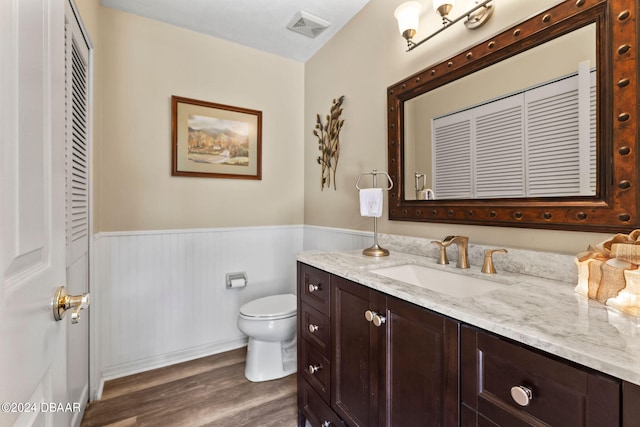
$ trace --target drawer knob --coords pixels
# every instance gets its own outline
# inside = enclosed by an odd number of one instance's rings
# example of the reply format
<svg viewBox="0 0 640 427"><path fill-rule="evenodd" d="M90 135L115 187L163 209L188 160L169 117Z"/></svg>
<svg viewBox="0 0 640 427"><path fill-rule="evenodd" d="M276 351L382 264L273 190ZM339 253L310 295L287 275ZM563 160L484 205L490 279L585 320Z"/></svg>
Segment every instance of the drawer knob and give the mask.
<svg viewBox="0 0 640 427"><path fill-rule="evenodd" d="M524 407L529 405L533 397L531 389L524 386L515 386L511 388L511 395L514 401L519 405Z"/></svg>
<svg viewBox="0 0 640 427"><path fill-rule="evenodd" d="M315 332L319 329L319 326L314 324L309 324L308 329L310 333L314 333Z"/></svg>
<svg viewBox="0 0 640 427"><path fill-rule="evenodd" d="M312 375L314 374L322 368L322 366L320 365L309 365L308 370L308 372Z"/></svg>
<svg viewBox="0 0 640 427"><path fill-rule="evenodd" d="M320 290L320 285L309 284L308 287L308 291L311 293L315 292L319 290Z"/></svg>

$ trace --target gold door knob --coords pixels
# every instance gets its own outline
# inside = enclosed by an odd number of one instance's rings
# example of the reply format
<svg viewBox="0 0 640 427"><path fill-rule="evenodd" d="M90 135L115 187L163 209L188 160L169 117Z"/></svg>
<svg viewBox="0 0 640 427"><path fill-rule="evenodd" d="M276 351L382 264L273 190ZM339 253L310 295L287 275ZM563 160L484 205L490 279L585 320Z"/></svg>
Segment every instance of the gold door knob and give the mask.
<svg viewBox="0 0 640 427"><path fill-rule="evenodd" d="M72 310L71 315L71 323L78 323L80 315L80 310L87 309L90 303L89 297L89 293L78 295L68 295L63 286L58 288L53 301L53 313L55 320L59 321L62 320L64 313L68 310Z"/></svg>

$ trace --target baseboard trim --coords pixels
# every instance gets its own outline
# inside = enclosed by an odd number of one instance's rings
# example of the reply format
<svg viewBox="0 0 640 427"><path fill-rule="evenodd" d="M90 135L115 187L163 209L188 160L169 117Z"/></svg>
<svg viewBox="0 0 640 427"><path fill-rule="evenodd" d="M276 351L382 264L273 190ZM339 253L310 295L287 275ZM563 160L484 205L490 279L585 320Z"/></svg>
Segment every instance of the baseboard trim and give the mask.
<svg viewBox="0 0 640 427"><path fill-rule="evenodd" d="M89 399L89 387L87 383L81 394L80 401L80 411L73 414L70 425L73 427L80 427ZM70 403L76 403L75 401Z"/></svg>

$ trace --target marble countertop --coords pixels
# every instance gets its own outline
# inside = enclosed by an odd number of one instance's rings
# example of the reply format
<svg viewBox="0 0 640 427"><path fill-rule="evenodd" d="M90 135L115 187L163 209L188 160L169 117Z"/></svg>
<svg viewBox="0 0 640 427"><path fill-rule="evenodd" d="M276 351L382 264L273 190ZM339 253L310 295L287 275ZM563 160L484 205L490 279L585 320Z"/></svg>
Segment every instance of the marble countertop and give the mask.
<svg viewBox="0 0 640 427"><path fill-rule="evenodd" d="M494 275L481 274L480 268L473 264L469 270L456 269L455 262L447 266L438 265L433 258L397 252L392 252L389 257L366 257L360 250L341 252L308 252L297 255L299 261L434 311L463 322L528 345L640 386L640 319L629 316L575 293L574 284L521 274L500 271ZM443 294L372 273L372 269L403 264L416 264L431 268L444 270L462 276L473 276L494 282L499 285L497 289L471 297L456 297Z"/></svg>

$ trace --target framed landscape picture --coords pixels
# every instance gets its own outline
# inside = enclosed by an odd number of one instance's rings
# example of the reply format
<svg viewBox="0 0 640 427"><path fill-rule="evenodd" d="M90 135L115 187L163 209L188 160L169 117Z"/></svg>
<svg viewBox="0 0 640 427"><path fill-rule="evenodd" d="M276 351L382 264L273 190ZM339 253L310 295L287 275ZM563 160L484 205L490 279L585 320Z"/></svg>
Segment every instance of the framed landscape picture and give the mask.
<svg viewBox="0 0 640 427"><path fill-rule="evenodd" d="M247 179L261 180L261 140L262 112L258 111L175 96L172 96L172 175L201 177Z"/></svg>

